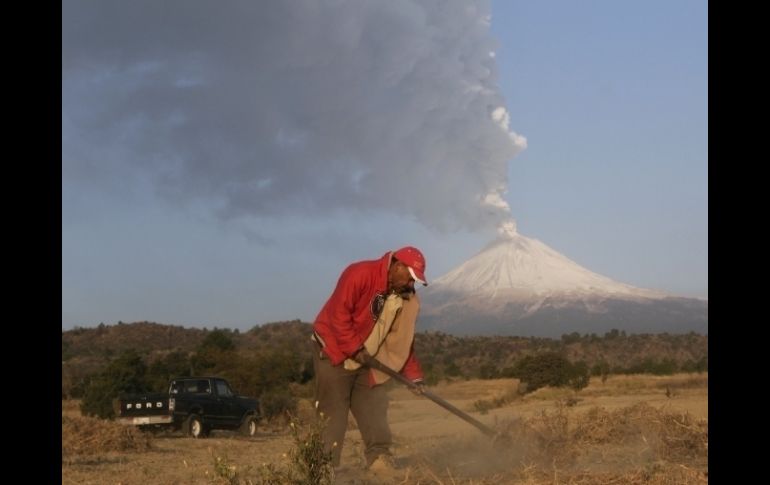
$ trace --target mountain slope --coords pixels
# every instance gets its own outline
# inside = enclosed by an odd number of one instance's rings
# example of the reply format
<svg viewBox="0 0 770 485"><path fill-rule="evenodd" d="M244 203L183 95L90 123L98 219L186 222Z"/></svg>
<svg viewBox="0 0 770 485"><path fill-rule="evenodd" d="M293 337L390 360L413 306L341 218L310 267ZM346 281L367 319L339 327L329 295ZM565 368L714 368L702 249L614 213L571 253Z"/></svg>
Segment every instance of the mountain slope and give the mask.
<svg viewBox="0 0 770 485"><path fill-rule="evenodd" d="M537 240L519 235L511 225L503 235L466 262L434 281L422 293L423 308L421 320L423 327L459 334L489 334L557 337L565 333L603 333L613 328L634 332L707 332L707 301L673 296L660 291L633 287L590 271Z"/></svg>

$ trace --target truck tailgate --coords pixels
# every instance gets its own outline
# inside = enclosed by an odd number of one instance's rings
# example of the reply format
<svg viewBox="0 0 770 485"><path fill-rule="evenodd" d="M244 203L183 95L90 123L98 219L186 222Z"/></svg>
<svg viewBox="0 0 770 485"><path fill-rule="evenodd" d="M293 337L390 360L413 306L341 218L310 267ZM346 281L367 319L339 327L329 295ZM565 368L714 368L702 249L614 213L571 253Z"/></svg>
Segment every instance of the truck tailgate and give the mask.
<svg viewBox="0 0 770 485"><path fill-rule="evenodd" d="M171 422L164 419L171 418L171 413L169 409L169 398L167 394L155 393L157 394L145 394L123 395L115 402L115 408L116 414L120 421L131 420L131 424L153 424L159 422ZM158 421L159 417L163 420Z"/></svg>

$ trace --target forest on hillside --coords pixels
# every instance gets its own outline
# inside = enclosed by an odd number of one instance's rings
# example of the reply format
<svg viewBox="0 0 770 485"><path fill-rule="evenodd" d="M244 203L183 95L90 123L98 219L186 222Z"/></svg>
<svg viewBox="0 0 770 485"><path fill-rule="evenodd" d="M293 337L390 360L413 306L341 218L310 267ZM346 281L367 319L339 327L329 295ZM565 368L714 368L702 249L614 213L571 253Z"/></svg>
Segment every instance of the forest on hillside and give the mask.
<svg viewBox="0 0 770 485"><path fill-rule="evenodd" d="M77 328L62 332L62 399L82 399L95 404L90 413L109 417L112 399L120 392L164 391L169 379L183 375L217 375L227 378L240 393L261 398L268 413L286 410L296 398L310 395L313 375L310 339L312 324L295 320L258 325L245 332L223 328L188 328L149 322L122 323L91 328ZM421 363L429 385L448 380L482 378L518 377L524 365L531 365L532 357L544 357L547 366L574 366L587 375L645 373L662 375L678 372L705 372L708 367L708 336L696 334L627 334L613 329L603 335L571 333L556 339L525 337L481 336L456 336L438 332L418 332L415 337L415 351Z"/></svg>

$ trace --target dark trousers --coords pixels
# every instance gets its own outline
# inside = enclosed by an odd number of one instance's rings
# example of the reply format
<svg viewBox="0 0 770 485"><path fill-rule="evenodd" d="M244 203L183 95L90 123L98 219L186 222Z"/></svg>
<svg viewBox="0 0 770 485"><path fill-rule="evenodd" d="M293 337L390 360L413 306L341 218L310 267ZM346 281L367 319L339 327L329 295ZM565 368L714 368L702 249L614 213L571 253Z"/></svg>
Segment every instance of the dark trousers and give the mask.
<svg viewBox="0 0 770 485"><path fill-rule="evenodd" d="M392 440L390 429L387 420L388 397L383 386L370 387L368 383L368 369L363 368L353 371L345 370L342 364L333 367L326 355L321 353L319 344L313 343L317 411L328 419L323 435L325 451L332 451L333 466L339 466L343 442L348 422L348 411L352 412L361 433L365 448L364 453L368 466L381 454L390 454L389 450Z"/></svg>

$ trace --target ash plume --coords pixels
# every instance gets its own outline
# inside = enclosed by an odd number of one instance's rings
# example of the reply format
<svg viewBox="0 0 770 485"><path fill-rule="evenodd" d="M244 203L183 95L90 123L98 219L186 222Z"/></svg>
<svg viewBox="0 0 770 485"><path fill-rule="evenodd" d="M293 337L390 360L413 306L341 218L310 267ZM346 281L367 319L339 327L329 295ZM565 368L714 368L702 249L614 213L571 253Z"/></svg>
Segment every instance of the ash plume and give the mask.
<svg viewBox="0 0 770 485"><path fill-rule="evenodd" d="M510 117L498 85L489 2L393 0L380 2L353 0L304 0L273 2L67 0L62 9L62 106L63 178L70 184L122 184L126 173L134 174L166 197L183 204L204 200L212 203L221 217L301 215L315 216L339 210L383 210L406 215L431 228L441 230L493 228L510 219L510 209L503 198L507 188L507 163L526 146L526 139L510 129Z"/></svg>

